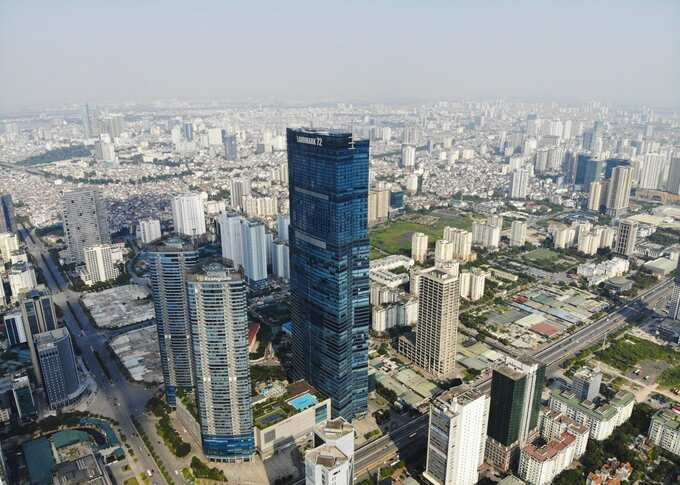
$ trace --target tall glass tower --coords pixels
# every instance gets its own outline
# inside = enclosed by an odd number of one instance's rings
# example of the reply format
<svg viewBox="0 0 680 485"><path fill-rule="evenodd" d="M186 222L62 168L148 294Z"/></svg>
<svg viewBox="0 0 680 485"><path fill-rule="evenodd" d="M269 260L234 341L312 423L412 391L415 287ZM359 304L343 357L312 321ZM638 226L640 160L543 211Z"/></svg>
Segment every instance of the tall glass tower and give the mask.
<svg viewBox="0 0 680 485"><path fill-rule="evenodd" d="M188 273L194 271L198 264L199 252L188 239L172 236L153 245L148 248L152 289L161 360L167 401L170 406L176 406L176 388L192 389L193 385L188 308L186 294L186 280Z"/></svg>
<svg viewBox="0 0 680 485"><path fill-rule="evenodd" d="M290 267L291 311L293 324L293 358L296 372L331 397L333 414L349 419L366 412L368 387L367 368L369 314L369 247L367 227L369 140L355 140L350 133L304 129L287 129L290 206Z"/></svg>
<svg viewBox="0 0 680 485"><path fill-rule="evenodd" d="M238 273L232 272L219 263L209 263L199 272L188 276L187 290L193 351L193 360L196 383L195 392L198 406L204 454L210 459L217 461L240 461L250 459L254 451L254 441L252 420L249 360L247 336L248 332L246 289L244 281Z"/></svg>

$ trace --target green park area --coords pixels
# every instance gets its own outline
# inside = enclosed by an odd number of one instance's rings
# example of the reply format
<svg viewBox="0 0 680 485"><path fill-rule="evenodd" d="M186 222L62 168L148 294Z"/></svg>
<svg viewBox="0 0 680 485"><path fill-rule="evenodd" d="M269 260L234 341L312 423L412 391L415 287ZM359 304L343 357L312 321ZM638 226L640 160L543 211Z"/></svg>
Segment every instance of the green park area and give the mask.
<svg viewBox="0 0 680 485"><path fill-rule="evenodd" d="M597 359L624 372L631 369L645 361L658 361L667 363L671 366L663 371L658 379L659 385L670 388L680 386L680 353L669 347L663 346L642 338L627 335L610 344L607 348L596 353Z"/></svg>
<svg viewBox="0 0 680 485"><path fill-rule="evenodd" d="M566 271L579 262L569 256L564 256L556 252L546 248L538 248L523 254L521 257L525 263L542 270L550 272L555 272Z"/></svg>
<svg viewBox="0 0 680 485"><path fill-rule="evenodd" d="M390 254L410 254L411 246L411 237L414 232L421 232L429 236L429 245L434 246L436 240L443 237L444 228L448 226L467 230L471 229L473 218L468 215L461 215L452 214L440 217L417 217L406 220L402 219L379 226L370 231L369 237L372 248L371 255L372 259Z"/></svg>

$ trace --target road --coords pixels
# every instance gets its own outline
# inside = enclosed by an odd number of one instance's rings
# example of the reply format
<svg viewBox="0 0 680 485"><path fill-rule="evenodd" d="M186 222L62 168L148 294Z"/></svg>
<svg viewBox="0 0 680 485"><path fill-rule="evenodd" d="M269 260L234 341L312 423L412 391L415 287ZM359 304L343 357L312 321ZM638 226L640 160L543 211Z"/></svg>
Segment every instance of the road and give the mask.
<svg viewBox="0 0 680 485"><path fill-rule="evenodd" d="M645 291L636 298L599 320L588 325L536 352L533 356L548 366L548 372L565 359L570 356L602 339L606 335L616 331L626 324L626 318L635 315L638 305L642 304L654 306L670 291L672 281L668 279ZM397 456L402 456L414 448L424 450L427 437L427 415L422 415L407 423L400 428L358 449L355 454L355 478L360 478L369 471L392 460ZM484 393L489 393L491 388L491 377L485 377L474 383L474 387ZM414 446L415 443L423 443L423 446Z"/></svg>
<svg viewBox="0 0 680 485"><path fill-rule="evenodd" d="M154 392L140 385L128 382L115 361L107 359L109 353L106 347L107 340L116 332L98 329L92 325L79 300L80 294L69 289L59 269L38 237L24 228L20 232L30 254L43 275L46 283L52 293L54 302L63 309L64 321L81 352L81 357L97 384L98 390L96 397L88 407L90 412L107 416L117 420L122 431L126 436L134 451L137 462L133 459L127 460L136 475L140 475L149 469L153 471L156 480L162 480L159 470L143 442L137 434L129 416L143 414L145 404ZM94 353L96 351L104 359L110 379L106 375Z"/></svg>

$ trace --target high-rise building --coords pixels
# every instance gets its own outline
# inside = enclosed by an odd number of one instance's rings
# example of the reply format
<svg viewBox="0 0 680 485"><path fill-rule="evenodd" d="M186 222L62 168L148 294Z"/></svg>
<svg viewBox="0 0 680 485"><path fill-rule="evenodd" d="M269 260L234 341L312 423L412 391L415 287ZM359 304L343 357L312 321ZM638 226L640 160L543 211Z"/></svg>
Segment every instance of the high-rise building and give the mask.
<svg viewBox="0 0 680 485"><path fill-rule="evenodd" d="M17 230L14 207L11 194L7 193L3 194L0 194L0 233L12 233L17 232Z"/></svg>
<svg viewBox="0 0 680 485"><path fill-rule="evenodd" d="M416 149L414 145L403 144L401 148L401 168L411 168L415 166L416 154Z"/></svg>
<svg viewBox="0 0 680 485"><path fill-rule="evenodd" d="M530 441L537 431L539 409L541 400L541 395L545 379L545 367L538 363L524 358L520 360L507 357L505 363L494 369L492 374L491 399L487 435L488 435L485 453L488 461L500 469L506 471L515 464L520 447Z"/></svg>
<svg viewBox="0 0 680 485"><path fill-rule="evenodd" d="M85 104L82 109L81 114L81 122L83 126L83 132L85 138L90 138L94 135L94 131L92 125L92 115L89 108L89 104Z"/></svg>
<svg viewBox="0 0 680 485"><path fill-rule="evenodd" d="M0 256L4 262L8 262L11 260L11 256L13 252L19 249L19 240L18 235L10 232L6 232L4 233L0 233Z"/></svg>
<svg viewBox="0 0 680 485"><path fill-rule="evenodd" d="M277 239L284 241L289 241L289 236L290 216L287 214L279 214L277 217L277 231L278 235Z"/></svg>
<svg viewBox="0 0 680 485"><path fill-rule="evenodd" d="M419 296L418 319L415 347L416 364L427 372L438 378L446 378L451 376L455 367L455 354L460 300L459 277L443 270L437 269L421 276L419 286Z"/></svg>
<svg viewBox="0 0 680 485"><path fill-rule="evenodd" d="M666 186L667 191L673 194L680 195L680 157L676 157L671 160L669 169L669 173Z"/></svg>
<svg viewBox="0 0 680 485"><path fill-rule="evenodd" d="M420 263L425 262L427 258L428 246L428 235L420 232L416 232L412 234L411 245L411 258L415 261Z"/></svg>
<svg viewBox="0 0 680 485"><path fill-rule="evenodd" d="M590 184L588 203L587 207L589 211L599 212L602 205L603 195L602 195L605 190L605 181L599 180L600 181L595 181Z"/></svg>
<svg viewBox="0 0 680 485"><path fill-rule="evenodd" d="M15 310L7 313L3 316L3 321L8 343L10 347L27 342L27 338L23 323L22 316L20 311Z"/></svg>
<svg viewBox="0 0 680 485"><path fill-rule="evenodd" d="M95 143L95 158L97 161L108 162L117 162L117 157L115 151L115 147L108 134L105 133L100 135L99 139Z"/></svg>
<svg viewBox="0 0 680 485"><path fill-rule="evenodd" d="M306 485L352 485L354 481L354 428L342 418L328 420L314 428L314 442L316 447L306 452L305 457L305 473Z"/></svg>
<svg viewBox="0 0 680 485"><path fill-rule="evenodd" d="M616 239L613 251L617 254L626 256L630 256L634 254L637 238L637 230L638 224L636 221L628 220L623 220L619 222Z"/></svg>
<svg viewBox="0 0 680 485"><path fill-rule="evenodd" d="M224 148L224 156L227 161L234 161L238 160L238 148L237 139L235 135L229 135L226 130L222 130L222 141Z"/></svg>
<svg viewBox="0 0 680 485"><path fill-rule="evenodd" d="M369 191L368 206L368 223L372 224L386 220L388 218L390 205L390 189L379 189L375 190Z"/></svg>
<svg viewBox="0 0 680 485"><path fill-rule="evenodd" d="M222 258L232 261L233 268L237 269L243 265L242 230L241 232L243 216L236 213L224 212L219 215L218 219L218 223L220 230Z"/></svg>
<svg viewBox="0 0 680 485"><path fill-rule="evenodd" d="M593 182L600 179L604 170L604 163L602 160L593 158L587 155L582 154L578 156L575 183L577 185L581 185L584 191L589 191L590 185Z"/></svg>
<svg viewBox="0 0 680 485"><path fill-rule="evenodd" d="M369 246L367 226L367 212L369 156L369 141L353 139L352 134L308 129L287 129L287 137L291 225L290 234L291 309L293 325L293 359L297 374L331 397L334 415L350 419L367 411L368 385L368 334L370 313L369 298Z"/></svg>
<svg viewBox="0 0 680 485"><path fill-rule="evenodd" d="M435 265L440 267L445 264L450 262L454 260L453 253L454 248L453 243L445 239L441 239L436 241L435 248Z"/></svg>
<svg viewBox="0 0 680 485"><path fill-rule="evenodd" d="M251 183L250 179L245 177L232 179L230 184L231 188L230 196L231 202L231 207L236 210L240 210L243 206L243 202L242 200L244 196L251 196Z"/></svg>
<svg viewBox="0 0 680 485"><path fill-rule="evenodd" d="M633 176L633 168L626 166L618 166L613 169L609 185L606 204L607 214L614 217L618 217L627 211L629 206L630 193L632 188Z"/></svg>
<svg viewBox="0 0 680 485"><path fill-rule="evenodd" d="M272 272L275 277L286 280L290 279L289 247L287 241L277 240L273 242L272 259Z"/></svg>
<svg viewBox="0 0 680 485"><path fill-rule="evenodd" d="M70 335L67 328L62 327L35 335L34 340L42 381L50 408L54 409L62 407L73 402L84 390L79 377L74 350L72 344Z"/></svg>
<svg viewBox="0 0 680 485"><path fill-rule="evenodd" d="M84 247L110 243L110 236L108 222L108 214L106 203L97 189L77 189L63 193L61 203L61 210L65 236L68 247L68 263L82 264L84 260Z"/></svg>
<svg viewBox="0 0 680 485"><path fill-rule="evenodd" d="M475 389L459 387L442 394L431 403L429 413L429 427L426 467L423 477L434 485L475 485L478 480L478 470L484 460L489 404L489 397Z"/></svg>
<svg viewBox="0 0 680 485"><path fill-rule="evenodd" d="M187 292L190 322L193 362L195 373L195 392L204 454L212 461L238 461L249 460L254 452L254 446L248 343L248 328L246 288L240 274L229 270L219 263L210 263L200 270L187 276Z"/></svg>
<svg viewBox="0 0 680 485"><path fill-rule="evenodd" d="M139 224L138 237L143 244L149 244L161 238L162 234L161 229L160 220L152 218L146 219L140 219Z"/></svg>
<svg viewBox="0 0 680 485"><path fill-rule="evenodd" d="M149 269L162 368L167 402L171 406L175 406L177 388L192 389L194 384L191 359L189 318L186 294L186 282L188 273L192 272L197 268L199 255L198 251L189 240L174 236L170 236L156 243L148 248Z"/></svg>
<svg viewBox="0 0 680 485"><path fill-rule="evenodd" d="M502 219L500 224L494 223L493 221L481 222L473 222L472 227L472 244L481 247L491 249L498 248L500 240L500 235L502 228Z"/></svg>
<svg viewBox="0 0 680 485"><path fill-rule="evenodd" d="M182 132L183 136L186 141L193 141L193 123L191 122L184 122L182 126Z"/></svg>
<svg viewBox="0 0 680 485"><path fill-rule="evenodd" d="M518 169L513 172L512 178L511 189L511 198L516 199L525 199L527 196L529 177L529 173L527 169Z"/></svg>
<svg viewBox="0 0 680 485"><path fill-rule="evenodd" d="M583 367L574 373L572 380L572 390L579 401L593 401L595 397L599 394L602 380L602 373L599 369L595 369L588 367Z"/></svg>
<svg viewBox="0 0 680 485"><path fill-rule="evenodd" d="M514 247L520 246L524 246L526 242L527 234L527 221L514 220L511 225L510 245Z"/></svg>
<svg viewBox="0 0 680 485"><path fill-rule="evenodd" d="M12 265L9 272L8 278L12 295L12 299L15 303L19 299L22 293L36 288L37 284L37 280L34 268L30 263L23 262L19 262Z"/></svg>
<svg viewBox="0 0 680 485"><path fill-rule="evenodd" d="M107 281L118 277L120 273L118 268L114 262L113 252L119 250L108 243L103 245L89 246L84 248L84 256L86 268L90 282L94 283Z"/></svg>
<svg viewBox="0 0 680 485"><path fill-rule="evenodd" d="M204 235L206 231L204 207L204 199L201 193L186 193L173 198L171 203L174 226L174 230L178 234L190 237L196 237Z"/></svg>
<svg viewBox="0 0 680 485"><path fill-rule="evenodd" d="M443 238L453 243L453 256L455 259L466 260L470 259L471 255L472 237L472 233L461 229L450 227L445 227L443 233Z"/></svg>
<svg viewBox="0 0 680 485"><path fill-rule="evenodd" d="M267 278L267 248L264 224L258 220L253 220L241 219L241 227L244 275L249 288L261 288L266 286Z"/></svg>
<svg viewBox="0 0 680 485"><path fill-rule="evenodd" d="M669 303L669 318L677 320L680 320L680 259L679 257L674 280L674 285L672 290L672 294Z"/></svg>

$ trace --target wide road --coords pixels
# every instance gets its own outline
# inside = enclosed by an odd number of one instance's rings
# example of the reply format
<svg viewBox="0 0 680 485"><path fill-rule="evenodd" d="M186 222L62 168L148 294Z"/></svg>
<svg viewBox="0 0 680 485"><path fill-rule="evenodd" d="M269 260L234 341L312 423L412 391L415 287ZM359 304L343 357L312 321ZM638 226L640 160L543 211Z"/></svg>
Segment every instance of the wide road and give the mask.
<svg viewBox="0 0 680 485"><path fill-rule="evenodd" d="M618 330L626 324L626 318L634 316L642 305L654 305L670 291L672 280L668 279L642 292L638 297L623 305L599 320L588 325L536 352L533 357L547 365L549 371L565 359L590 346L609 334ZM394 431L358 449L355 454L355 475L357 479L377 467L388 463L398 456L403 456L413 449L419 449L423 454L428 432L428 415L421 415ZM475 382L473 386L482 392L489 394L491 387L491 377L486 377Z"/></svg>
<svg viewBox="0 0 680 485"><path fill-rule="evenodd" d="M138 436L129 416L143 414L145 404L154 392L140 385L128 382L115 361L106 358L110 355L106 348L107 340L114 332L98 329L92 325L79 300L80 294L70 290L58 267L37 235L24 228L20 232L29 253L43 275L45 282L52 293L54 302L62 308L65 323L81 352L81 357L97 384L98 390L96 397L88 407L90 412L110 417L117 420L122 431L126 435L138 461L131 458L128 461L135 474L140 475L148 470L153 470L155 481L163 481L160 472L142 440ZM98 352L104 361L110 378L106 375L94 353Z"/></svg>

